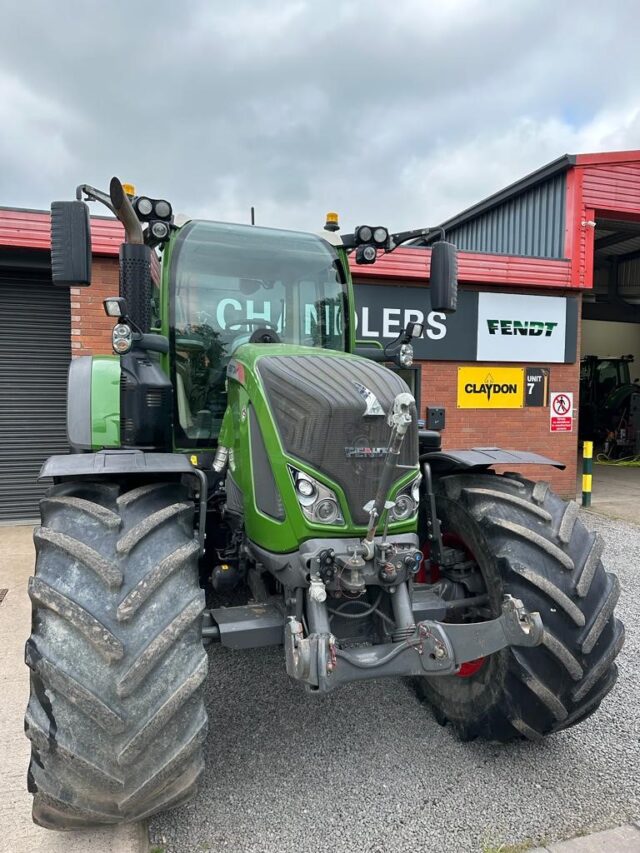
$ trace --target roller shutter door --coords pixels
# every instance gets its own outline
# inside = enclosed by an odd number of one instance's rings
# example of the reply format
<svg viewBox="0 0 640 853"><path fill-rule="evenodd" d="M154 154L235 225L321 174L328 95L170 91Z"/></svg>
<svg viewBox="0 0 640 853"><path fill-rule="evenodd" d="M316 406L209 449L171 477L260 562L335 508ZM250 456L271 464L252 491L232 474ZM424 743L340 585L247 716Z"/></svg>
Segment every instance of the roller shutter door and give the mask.
<svg viewBox="0 0 640 853"><path fill-rule="evenodd" d="M70 361L70 299L68 290L54 287L50 280L8 278L0 273L0 522L29 520L38 518L38 502L48 485L37 484L36 479L43 461L51 454L68 452L66 433L66 386L68 366Z"/></svg>

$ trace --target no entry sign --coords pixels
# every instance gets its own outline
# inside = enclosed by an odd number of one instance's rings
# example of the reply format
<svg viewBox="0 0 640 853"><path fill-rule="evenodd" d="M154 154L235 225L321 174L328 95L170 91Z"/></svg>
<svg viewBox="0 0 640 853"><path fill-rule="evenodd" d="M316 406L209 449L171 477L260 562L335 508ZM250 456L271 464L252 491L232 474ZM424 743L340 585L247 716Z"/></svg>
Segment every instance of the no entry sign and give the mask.
<svg viewBox="0 0 640 853"><path fill-rule="evenodd" d="M550 402L550 432L572 432L573 428L573 392L552 392Z"/></svg>

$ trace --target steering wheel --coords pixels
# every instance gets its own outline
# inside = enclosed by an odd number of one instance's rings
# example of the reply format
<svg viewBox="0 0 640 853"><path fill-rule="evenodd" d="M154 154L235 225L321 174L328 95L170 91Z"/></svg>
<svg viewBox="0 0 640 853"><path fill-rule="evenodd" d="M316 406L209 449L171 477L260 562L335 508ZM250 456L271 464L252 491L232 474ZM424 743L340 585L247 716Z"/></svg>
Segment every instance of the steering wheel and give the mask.
<svg viewBox="0 0 640 853"><path fill-rule="evenodd" d="M232 321L227 328L233 330L237 327L241 326L267 328L277 332L277 328L276 325L262 318L240 318L242 319Z"/></svg>
<svg viewBox="0 0 640 853"><path fill-rule="evenodd" d="M248 343L281 343L277 330L276 325L266 320L259 318L249 319L251 318L241 318L240 320L234 321L227 327L233 331L236 327L246 326L249 328L255 328L249 339Z"/></svg>

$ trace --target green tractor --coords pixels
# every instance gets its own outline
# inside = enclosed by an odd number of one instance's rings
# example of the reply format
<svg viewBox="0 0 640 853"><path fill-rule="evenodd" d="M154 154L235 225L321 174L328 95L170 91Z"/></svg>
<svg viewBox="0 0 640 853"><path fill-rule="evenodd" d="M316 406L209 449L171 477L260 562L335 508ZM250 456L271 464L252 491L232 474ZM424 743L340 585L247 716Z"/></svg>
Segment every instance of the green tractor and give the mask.
<svg viewBox="0 0 640 853"><path fill-rule="evenodd" d="M348 255L365 264L418 236L431 243L430 308L447 314L456 308L456 253L437 228L392 234L386 228L364 226L342 236L332 216L321 235L203 221L175 226L169 202L137 195L113 178L109 194L82 185L75 201L52 204L52 274L56 285L89 285L91 256L88 208L82 197L103 202L124 224L119 295L104 302L113 319L113 355L77 358L69 369L68 411L69 455L50 457L40 474L54 482L41 504L42 522L34 533L38 561L29 585L34 627L25 649L32 687L24 724L33 749L28 778L36 823L62 830L136 820L185 802L194 792L201 774L207 721L202 688L208 676L208 643L238 649L283 645L285 672L311 693L323 694L356 680L401 676L462 739L540 739L590 716L614 685L624 626L613 616L620 584L601 564L603 542L577 519L577 507L516 473L496 474L493 465L557 464L536 454L488 448L443 451L439 433L419 429L414 398L395 368L411 360L411 339L424 331L416 321L385 349L357 342Z"/></svg>
<svg viewBox="0 0 640 853"><path fill-rule="evenodd" d="M631 366L634 361L634 355L624 355L617 357L605 357L587 355L582 357L580 368L580 437L592 441L613 457L636 453L640 426L635 427L635 402L640 394L640 379L631 379Z"/></svg>

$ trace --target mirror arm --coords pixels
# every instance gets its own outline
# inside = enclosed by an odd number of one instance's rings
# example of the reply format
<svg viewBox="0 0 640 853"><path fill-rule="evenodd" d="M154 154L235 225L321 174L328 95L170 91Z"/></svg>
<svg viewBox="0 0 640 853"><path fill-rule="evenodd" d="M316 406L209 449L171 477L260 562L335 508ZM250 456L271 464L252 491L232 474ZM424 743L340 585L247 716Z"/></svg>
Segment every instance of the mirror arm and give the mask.
<svg viewBox="0 0 640 853"><path fill-rule="evenodd" d="M112 203L109 195L87 184L81 184L76 189L76 199L79 201L83 200L82 196L85 195L86 200L99 202L106 206L114 215L117 215Z"/></svg>
<svg viewBox="0 0 640 853"><path fill-rule="evenodd" d="M426 246L437 239L445 239L445 230L439 226L430 228L418 229L391 234L389 240L389 247L385 248L385 252L390 252L396 249L402 244L412 240L423 239Z"/></svg>
<svg viewBox="0 0 640 853"><path fill-rule="evenodd" d="M402 244L412 240L423 239L426 246L437 239L445 240L445 231L441 226L418 229L390 234L388 242L384 249L385 253L392 252ZM342 243L342 248L349 252L356 248L355 233L341 235Z"/></svg>
<svg viewBox="0 0 640 853"><path fill-rule="evenodd" d="M353 354L366 359L384 363L393 363L398 366L402 366L399 356L399 351L397 350L389 354L386 349L379 349L375 347L357 347L353 350Z"/></svg>

